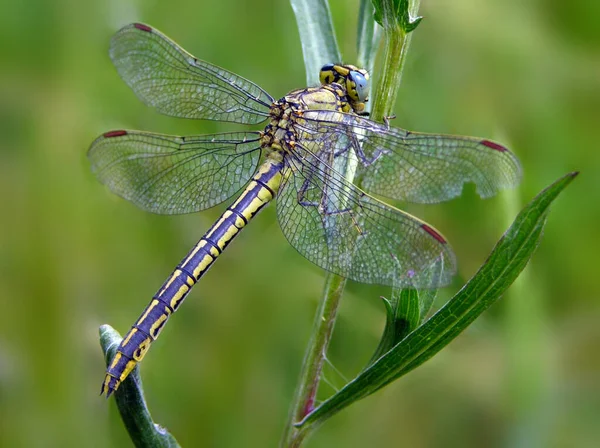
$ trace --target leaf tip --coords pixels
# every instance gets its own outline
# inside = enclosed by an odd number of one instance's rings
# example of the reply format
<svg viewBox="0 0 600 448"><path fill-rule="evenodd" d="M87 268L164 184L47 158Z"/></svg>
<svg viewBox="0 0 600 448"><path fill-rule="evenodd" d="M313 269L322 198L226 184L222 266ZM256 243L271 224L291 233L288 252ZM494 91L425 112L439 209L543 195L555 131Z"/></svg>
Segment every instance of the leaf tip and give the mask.
<svg viewBox="0 0 600 448"><path fill-rule="evenodd" d="M413 31L418 27L421 22L423 18L423 16L418 16L412 20L408 19L410 20L406 23L406 32L409 33Z"/></svg>

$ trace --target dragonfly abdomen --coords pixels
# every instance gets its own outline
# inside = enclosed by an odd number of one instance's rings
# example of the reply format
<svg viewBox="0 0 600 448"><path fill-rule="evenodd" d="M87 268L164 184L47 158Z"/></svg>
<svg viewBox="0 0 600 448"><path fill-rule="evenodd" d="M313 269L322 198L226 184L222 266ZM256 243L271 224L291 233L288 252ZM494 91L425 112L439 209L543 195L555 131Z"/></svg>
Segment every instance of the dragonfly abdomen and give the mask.
<svg viewBox="0 0 600 448"><path fill-rule="evenodd" d="M281 183L283 164L280 156L274 153L261 167L239 198L228 208L175 269L148 305L136 323L124 337L113 360L107 369L101 392L109 396L118 388L120 384L143 358L153 342L157 339L162 329L172 313L177 310L193 286L208 270L229 243L261 209L273 199Z"/></svg>

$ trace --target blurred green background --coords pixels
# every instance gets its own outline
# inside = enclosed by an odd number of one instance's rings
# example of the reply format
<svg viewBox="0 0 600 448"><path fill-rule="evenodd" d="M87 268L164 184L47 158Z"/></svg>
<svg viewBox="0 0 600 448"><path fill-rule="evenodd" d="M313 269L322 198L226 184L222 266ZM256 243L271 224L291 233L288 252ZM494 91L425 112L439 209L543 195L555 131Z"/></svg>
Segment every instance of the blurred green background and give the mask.
<svg viewBox="0 0 600 448"><path fill-rule="evenodd" d="M600 2L533 0L422 0L421 14L426 18L415 32L393 124L413 130L486 136L507 143L522 160L525 175L519 190L482 202L470 187L462 198L444 205L409 208L445 233L459 257L459 277L446 298L476 271L522 204L555 179L572 170L583 171L553 207L542 244L521 279L504 298L437 357L388 388L342 412L319 430L306 446L511 447L593 447L600 438L600 288L599 284L600 200ZM117 127L176 134L193 134L236 129L240 126L179 120L158 115L138 101L116 74L106 53L111 35L126 22L142 21L157 27L195 55L255 81L276 97L305 84L300 43L291 7L283 0L197 2L4 0L0 17L0 236L0 445L8 447L129 446L114 403L98 397L104 366L96 329L105 322L125 333L170 271L225 207L183 217L152 216L111 194L92 177L84 154L98 134ZM169 428L183 446L230 447L275 447L281 433L325 276L284 241L271 206L241 235L190 296L141 367L145 387L155 420ZM384 318L379 296L390 291L351 283L347 289L329 358L349 378L365 364L378 341ZM357 0L331 0L332 13L345 62L355 63ZM327 379L339 385L342 381L330 368Z"/></svg>

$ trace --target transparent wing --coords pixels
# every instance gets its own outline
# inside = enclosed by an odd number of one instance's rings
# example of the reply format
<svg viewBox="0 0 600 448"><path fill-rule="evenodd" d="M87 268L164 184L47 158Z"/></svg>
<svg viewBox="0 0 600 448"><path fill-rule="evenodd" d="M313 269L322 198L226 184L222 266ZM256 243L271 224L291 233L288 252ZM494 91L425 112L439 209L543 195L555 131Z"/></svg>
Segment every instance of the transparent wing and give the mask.
<svg viewBox="0 0 600 448"><path fill-rule="evenodd" d="M404 287L433 288L449 283L456 270L455 256L444 238L432 227L410 215L383 203L368 195L346 180L330 164L332 157L331 147L326 140L318 142L324 149L317 153L298 143L293 154L287 157L286 179L280 188L277 199L277 213L281 228L289 243L310 261L329 271L360 282Z"/></svg>
<svg viewBox="0 0 600 448"><path fill-rule="evenodd" d="M100 181L108 186L111 191L148 211L161 214L177 214L194 212L208 208L220 203L235 194L250 178L256 170L260 156L260 145L258 133L250 132L181 137L137 131L112 131L102 135L93 142L88 152L93 171Z"/></svg>
<svg viewBox="0 0 600 448"><path fill-rule="evenodd" d="M268 111L273 99L263 90L253 83L239 76L209 63L197 59L157 30L143 24L135 23L126 26L116 33L111 40L110 56L120 75L142 101L164 114L177 117L226 121L249 124L260 123L268 117Z"/></svg>
<svg viewBox="0 0 600 448"><path fill-rule="evenodd" d="M500 144L480 138L459 136L415 133L396 128L391 128L359 116L332 111L306 111L297 122L303 132L314 135L326 133L346 139L346 143L337 147L339 152L353 147L360 163L358 173L362 186L366 191L395 199L418 203L436 203L460 196L464 183L475 183L478 194L482 197L489 197L503 189L515 187L521 179L521 168L517 157Z"/></svg>

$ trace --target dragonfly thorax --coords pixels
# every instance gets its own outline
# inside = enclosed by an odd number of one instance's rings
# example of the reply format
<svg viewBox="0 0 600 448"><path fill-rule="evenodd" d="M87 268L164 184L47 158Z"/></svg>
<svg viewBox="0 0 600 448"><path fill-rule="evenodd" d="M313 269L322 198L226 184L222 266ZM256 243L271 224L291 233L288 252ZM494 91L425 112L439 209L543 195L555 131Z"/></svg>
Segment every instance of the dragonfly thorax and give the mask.
<svg viewBox="0 0 600 448"><path fill-rule="evenodd" d="M261 142L262 147L285 153L293 152L294 142L298 139L304 137L295 124L302 124L302 112L309 110L329 110L343 112L351 112L352 108L345 90L340 84L334 83L318 87L295 90L273 103L270 109L270 121L262 133Z"/></svg>

